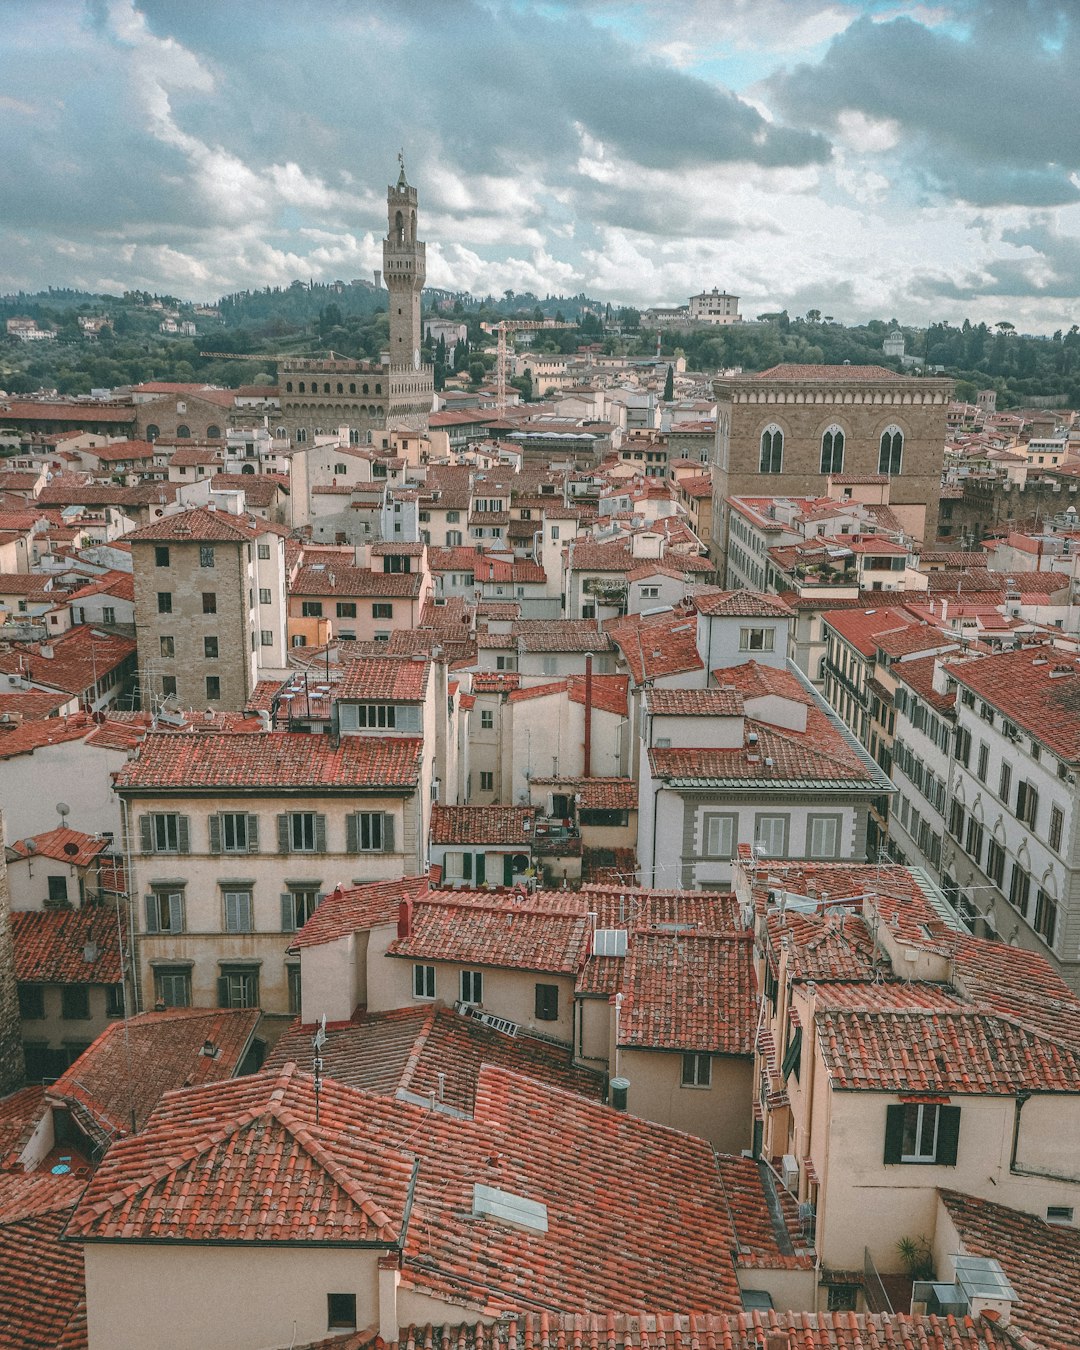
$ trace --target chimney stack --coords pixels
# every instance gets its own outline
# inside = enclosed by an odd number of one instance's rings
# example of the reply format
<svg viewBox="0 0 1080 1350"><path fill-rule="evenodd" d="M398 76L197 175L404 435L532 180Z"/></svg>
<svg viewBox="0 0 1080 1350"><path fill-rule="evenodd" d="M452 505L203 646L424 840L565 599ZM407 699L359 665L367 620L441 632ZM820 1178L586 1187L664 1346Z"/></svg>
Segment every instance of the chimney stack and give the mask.
<svg viewBox="0 0 1080 1350"><path fill-rule="evenodd" d="M413 904L411 897L403 897L400 902L398 920L397 935L399 939L408 939L411 935L412 912Z"/></svg>

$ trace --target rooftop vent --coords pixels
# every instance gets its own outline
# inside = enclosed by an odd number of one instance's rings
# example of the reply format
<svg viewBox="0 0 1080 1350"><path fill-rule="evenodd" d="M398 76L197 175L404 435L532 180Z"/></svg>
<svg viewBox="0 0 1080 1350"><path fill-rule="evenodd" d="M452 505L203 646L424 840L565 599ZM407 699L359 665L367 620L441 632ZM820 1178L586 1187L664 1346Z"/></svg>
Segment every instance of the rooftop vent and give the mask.
<svg viewBox="0 0 1080 1350"><path fill-rule="evenodd" d="M593 935L593 955L598 956L624 957L627 952L628 934L626 929L616 928L597 928Z"/></svg>
<svg viewBox="0 0 1080 1350"><path fill-rule="evenodd" d="M473 1205L473 1218L491 1218L514 1227L542 1233L548 1232L547 1205L477 1182L474 1186Z"/></svg>

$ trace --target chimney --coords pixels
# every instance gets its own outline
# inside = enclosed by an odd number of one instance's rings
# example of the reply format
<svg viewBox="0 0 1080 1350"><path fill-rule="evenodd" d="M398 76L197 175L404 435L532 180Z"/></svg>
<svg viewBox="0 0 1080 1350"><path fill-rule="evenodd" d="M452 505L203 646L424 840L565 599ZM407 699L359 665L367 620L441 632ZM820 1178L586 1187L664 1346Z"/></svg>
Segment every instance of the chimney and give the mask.
<svg viewBox="0 0 1080 1350"><path fill-rule="evenodd" d="M397 935L399 939L408 939L411 935L412 913L413 903L411 897L403 897L400 902L399 909Z"/></svg>

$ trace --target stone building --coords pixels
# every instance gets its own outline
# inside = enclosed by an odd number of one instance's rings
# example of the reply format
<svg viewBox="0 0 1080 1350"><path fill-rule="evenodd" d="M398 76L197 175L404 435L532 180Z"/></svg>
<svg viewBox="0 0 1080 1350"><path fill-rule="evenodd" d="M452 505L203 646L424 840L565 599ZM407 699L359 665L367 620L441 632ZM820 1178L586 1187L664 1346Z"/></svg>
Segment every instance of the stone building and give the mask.
<svg viewBox="0 0 1080 1350"><path fill-rule="evenodd" d="M950 380L902 375L877 366L780 365L756 374L720 377L713 381L718 407L714 470L713 550L722 572L726 564L728 495L807 496L826 495L829 475L887 475L890 483L890 505L905 531L920 540L935 540L948 405L951 393Z"/></svg>
<svg viewBox="0 0 1080 1350"><path fill-rule="evenodd" d="M426 246L416 238L417 190L407 183L403 165L396 184L387 192L388 232L383 244L384 278L389 304L389 352L385 363L362 362L330 354L325 358L298 358L279 361L280 423L294 445L312 444L316 435L332 433L348 425L352 442L360 443L369 432L391 428L426 430L434 396L434 367L421 363L421 295L426 275Z"/></svg>

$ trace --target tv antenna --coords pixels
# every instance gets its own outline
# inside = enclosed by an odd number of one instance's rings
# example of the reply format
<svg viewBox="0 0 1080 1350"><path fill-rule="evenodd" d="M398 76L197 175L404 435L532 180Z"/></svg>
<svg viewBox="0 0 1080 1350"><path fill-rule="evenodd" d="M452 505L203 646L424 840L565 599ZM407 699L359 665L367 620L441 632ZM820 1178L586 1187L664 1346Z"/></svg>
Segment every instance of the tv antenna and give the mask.
<svg viewBox="0 0 1080 1350"><path fill-rule="evenodd" d="M322 1051L326 1041L326 1017L325 1012L317 1024L316 1032L312 1039L313 1053L313 1072L315 1099L315 1121L317 1127L320 1122L320 1098L322 1083L323 1062Z"/></svg>

